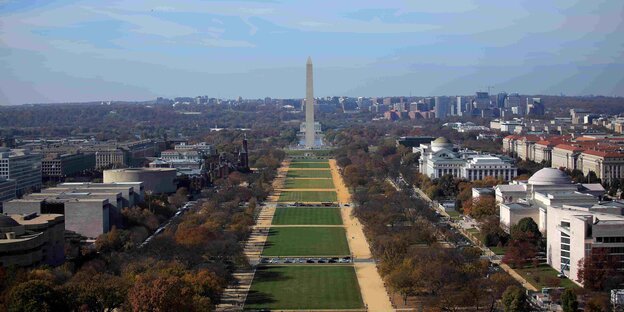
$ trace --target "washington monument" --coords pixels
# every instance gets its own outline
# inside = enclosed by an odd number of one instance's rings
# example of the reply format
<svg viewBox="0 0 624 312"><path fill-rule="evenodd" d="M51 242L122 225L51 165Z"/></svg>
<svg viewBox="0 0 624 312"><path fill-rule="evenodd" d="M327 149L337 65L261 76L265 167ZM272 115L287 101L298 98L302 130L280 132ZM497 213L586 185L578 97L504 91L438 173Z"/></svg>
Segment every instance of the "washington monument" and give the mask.
<svg viewBox="0 0 624 312"><path fill-rule="evenodd" d="M310 57L308 57L306 68L306 93L305 108L306 112L305 121L305 147L310 149L315 147L315 133L314 110L313 81L313 68L312 61Z"/></svg>

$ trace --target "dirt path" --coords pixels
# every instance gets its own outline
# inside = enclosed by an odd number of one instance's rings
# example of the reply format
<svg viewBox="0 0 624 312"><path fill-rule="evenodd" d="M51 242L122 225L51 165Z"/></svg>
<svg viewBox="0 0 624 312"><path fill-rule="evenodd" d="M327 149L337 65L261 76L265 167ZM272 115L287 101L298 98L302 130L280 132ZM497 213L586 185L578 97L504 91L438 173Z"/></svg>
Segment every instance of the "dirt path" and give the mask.
<svg viewBox="0 0 624 312"><path fill-rule="evenodd" d="M331 172L334 185L336 188L337 198L340 203L351 203L351 195L342 178L338 169L335 159L330 159L329 162Z"/></svg>
<svg viewBox="0 0 624 312"><path fill-rule="evenodd" d="M351 195L342 178L339 171L335 159L329 160L333 181L336 189L338 200L341 205L341 215L345 228L350 250L354 259L370 259L372 256L368 242L364 234L362 225L357 218L352 216L353 206L351 202ZM378 271L375 263L355 263L354 266L363 300L367 307L367 311L379 311L381 312L394 311L382 279Z"/></svg>
<svg viewBox="0 0 624 312"><path fill-rule="evenodd" d="M307 191L314 192L325 192L336 191L336 189L332 188L281 188L276 190L283 192L296 192L294 191L303 192Z"/></svg>
<svg viewBox="0 0 624 312"><path fill-rule="evenodd" d="M329 168L290 168L287 170L292 171L328 171L331 169Z"/></svg>
<svg viewBox="0 0 624 312"><path fill-rule="evenodd" d="M355 263L354 265L356 273L361 290L363 300L367 306L369 311L384 311L382 312L394 311L388 295L384 286L384 284L377 270L376 264L372 263Z"/></svg>
<svg viewBox="0 0 624 312"><path fill-rule="evenodd" d="M290 180L332 180L332 178L309 178L293 177L289 177Z"/></svg>

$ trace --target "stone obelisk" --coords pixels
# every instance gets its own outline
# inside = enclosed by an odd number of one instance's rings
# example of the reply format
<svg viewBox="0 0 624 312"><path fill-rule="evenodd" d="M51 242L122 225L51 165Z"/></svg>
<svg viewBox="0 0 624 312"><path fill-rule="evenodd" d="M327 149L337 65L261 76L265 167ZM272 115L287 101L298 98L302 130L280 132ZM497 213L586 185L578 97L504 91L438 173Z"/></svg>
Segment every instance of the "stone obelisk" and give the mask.
<svg viewBox="0 0 624 312"><path fill-rule="evenodd" d="M306 68L306 90L305 109L306 113L305 118L305 148L315 148L315 133L314 110L313 81L313 68L312 61L310 57L308 57Z"/></svg>

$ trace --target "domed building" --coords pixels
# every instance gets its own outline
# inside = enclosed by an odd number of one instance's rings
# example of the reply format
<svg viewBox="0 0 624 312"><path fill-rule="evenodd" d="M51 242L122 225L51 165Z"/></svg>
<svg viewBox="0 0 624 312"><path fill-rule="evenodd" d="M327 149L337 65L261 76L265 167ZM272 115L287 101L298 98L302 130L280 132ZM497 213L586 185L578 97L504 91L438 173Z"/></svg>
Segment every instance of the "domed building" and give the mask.
<svg viewBox="0 0 624 312"><path fill-rule="evenodd" d="M543 168L530 177L527 184L536 185L542 185L540 186L549 185L567 185L572 183L571 178L564 172L560 170L552 168Z"/></svg>
<svg viewBox="0 0 624 312"><path fill-rule="evenodd" d="M589 249L598 247L618 253L624 241L624 201L601 201L601 197L606 192L600 184L573 184L570 177L563 171L551 168L545 168L538 171L526 181L516 181L508 185L499 185L495 187L496 198L500 205L500 219L501 227L508 231L523 218L529 217L535 221L546 238L548 264L575 282L580 284L577 278L579 261L585 257Z"/></svg>
<svg viewBox="0 0 624 312"><path fill-rule="evenodd" d="M442 137L438 137L438 138L431 142L431 149L433 152L437 152L442 150L444 149L449 150L453 150L454 147L452 142L446 138Z"/></svg>
<svg viewBox="0 0 624 312"><path fill-rule="evenodd" d="M429 144L421 144L419 148L415 148L415 152L420 152L421 156L419 160L419 164L420 172L433 179L439 178L446 175L451 175L457 178L463 178L471 181L475 180L479 180L489 176L500 178L504 180L512 180L517 174L517 169L510 161L506 161L499 157L481 154L475 151L456 148L454 144L448 139L443 137L439 137Z"/></svg>

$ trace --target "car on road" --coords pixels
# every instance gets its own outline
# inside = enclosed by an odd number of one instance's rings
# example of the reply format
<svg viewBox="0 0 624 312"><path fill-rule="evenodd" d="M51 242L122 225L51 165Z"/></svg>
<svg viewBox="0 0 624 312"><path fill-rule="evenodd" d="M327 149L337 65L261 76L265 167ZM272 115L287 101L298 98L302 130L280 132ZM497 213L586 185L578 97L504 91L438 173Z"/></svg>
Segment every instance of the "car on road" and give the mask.
<svg viewBox="0 0 624 312"><path fill-rule="evenodd" d="M269 263L274 264L275 264L279 263L279 259L277 258L273 258L269 260Z"/></svg>
<svg viewBox="0 0 624 312"><path fill-rule="evenodd" d="M306 263L315 263L315 260L314 260L310 258L309 257L306 261Z"/></svg>
<svg viewBox="0 0 624 312"><path fill-rule="evenodd" d="M282 262L285 263L293 263L293 260L289 258L287 258Z"/></svg>

